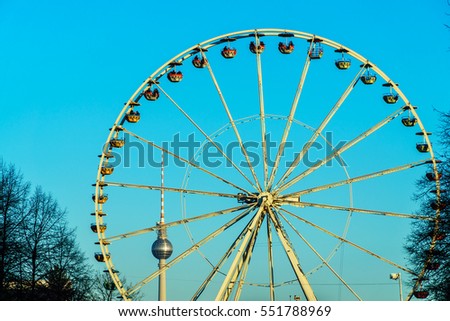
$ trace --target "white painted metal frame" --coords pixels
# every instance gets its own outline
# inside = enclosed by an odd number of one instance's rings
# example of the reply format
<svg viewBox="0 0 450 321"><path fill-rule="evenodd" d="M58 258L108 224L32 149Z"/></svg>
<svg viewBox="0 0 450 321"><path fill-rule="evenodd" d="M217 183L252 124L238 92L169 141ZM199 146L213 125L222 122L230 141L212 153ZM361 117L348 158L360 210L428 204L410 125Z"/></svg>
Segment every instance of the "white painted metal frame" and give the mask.
<svg viewBox="0 0 450 321"><path fill-rule="evenodd" d="M347 239L345 235L339 236L290 211L286 207L320 208L351 213L391 216L399 219L422 220L434 220L435 226L430 245L431 251L436 245L440 213L438 208L434 217L359 208L306 202L299 199L303 195L347 185L406 170L426 164L431 165L434 175L438 177L437 163L428 134L416 110L395 82L372 62L353 50L329 39L309 33L282 29L257 29L229 33L204 41L189 48L169 60L148 77L136 90L122 109L110 131L100 157L100 162L95 185L95 214L99 243L107 269L124 300L129 300L130 296L164 272L243 219L250 217L249 221L207 277L192 298L197 300L214 277L220 274L225 276L215 300L239 299L248 271L254 246L258 236L265 226L268 243L269 299L275 300L275 289L278 285L274 281L273 242L273 230L277 235L304 295L309 300L317 300L316 296L307 276L300 267L301 259L295 254L295 250L281 222L286 222L296 234L337 278L357 299L362 299L331 265L328 258L324 258L283 213L288 214L292 220L309 225L325 234L416 277L416 281L406 299L410 300L414 291L419 287L426 273L426 265L419 271L412 271ZM259 181L257 173L251 163L235 120L210 63L206 66L217 92L251 174L247 176L217 145L213 136L207 134L198 123L175 100L159 83L160 79L173 69L174 63L181 63L199 53L205 60L207 50L228 41L255 38L256 45L260 45L260 35L277 37L281 34L289 34L293 38L309 40L311 49L317 40L324 46L345 51L347 55L362 63L361 68L299 153L292 166L284 171L277 182L277 174L285 143L288 139L312 59L307 54L286 123L273 167L269 168L266 149L266 119L261 54L256 53L256 68L263 161L263 186ZM215 197L238 199L238 193L243 193L248 197L247 204L165 223L164 229L211 219L220 216L233 214L228 222L191 246L175 258L128 289L124 288L109 254L109 245L120 240L158 231L158 226L149 227L108 237L101 228L105 223L102 199L105 188L130 188ZM430 147L427 159L323 185L288 193L283 193L323 165L336 158L399 116L406 111L415 117L426 144ZM142 97L144 89L151 85L157 87L185 118L231 163L237 174L245 179L255 190L249 190L158 145L150 140L136 134L125 126L125 117ZM288 180L309 149L350 94L363 73L368 67L385 81L404 103L404 106L371 127L322 160L318 164ZM110 142L120 137L120 132L124 132L158 150L185 163L190 167L199 170L236 190L236 194L184 188L135 184L127 182L115 182L107 180L100 168L108 165L108 156L112 149ZM234 258L227 272L222 271L222 266L233 253ZM436 202L440 201L440 184L436 179Z"/></svg>

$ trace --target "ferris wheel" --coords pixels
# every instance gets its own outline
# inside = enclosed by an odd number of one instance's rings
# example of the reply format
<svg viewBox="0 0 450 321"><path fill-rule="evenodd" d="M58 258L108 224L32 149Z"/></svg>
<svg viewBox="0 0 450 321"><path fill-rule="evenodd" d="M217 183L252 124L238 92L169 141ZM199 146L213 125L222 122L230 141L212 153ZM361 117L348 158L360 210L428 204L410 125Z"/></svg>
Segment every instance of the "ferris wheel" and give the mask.
<svg viewBox="0 0 450 321"><path fill-rule="evenodd" d="M324 37L299 31L279 29L256 29L229 33L199 43L183 51L162 65L140 84L119 112L103 147L93 195L95 223L90 227L98 236L99 252L94 255L97 260L104 263L123 300L131 300L136 293L144 293L145 299L174 300L285 300L292 296L304 300L326 300L399 299L386 277L391 272L404 277L399 286L408 287L402 299L426 298L426 275L436 267L433 249L442 237L438 222L441 208L438 163L433 152L430 136L419 117L419 109L411 104L397 83L372 62L348 47ZM403 245L412 221L429 220L434 222L434 231L430 234L427 262L420 270L411 270L404 258ZM417 213L410 199L415 180L425 174L435 185L432 217Z"/></svg>

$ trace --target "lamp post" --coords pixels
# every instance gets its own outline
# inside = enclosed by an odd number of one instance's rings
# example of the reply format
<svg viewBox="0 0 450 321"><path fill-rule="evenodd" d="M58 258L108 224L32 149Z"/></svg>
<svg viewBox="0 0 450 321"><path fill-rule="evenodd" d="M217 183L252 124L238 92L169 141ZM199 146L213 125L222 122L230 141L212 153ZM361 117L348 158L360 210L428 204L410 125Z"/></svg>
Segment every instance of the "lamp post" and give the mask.
<svg viewBox="0 0 450 321"><path fill-rule="evenodd" d="M394 280L398 280L399 284L399 289L400 301L403 301L402 287L401 274L402 273L391 273L390 275L390 279Z"/></svg>

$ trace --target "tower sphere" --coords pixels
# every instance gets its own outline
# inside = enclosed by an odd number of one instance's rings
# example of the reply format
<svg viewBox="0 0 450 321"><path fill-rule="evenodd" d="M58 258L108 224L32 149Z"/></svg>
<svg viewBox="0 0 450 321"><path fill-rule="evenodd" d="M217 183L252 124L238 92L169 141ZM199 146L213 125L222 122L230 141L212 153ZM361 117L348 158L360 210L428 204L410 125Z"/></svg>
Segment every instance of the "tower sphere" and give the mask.
<svg viewBox="0 0 450 321"><path fill-rule="evenodd" d="M152 253L156 259L166 259L170 257L173 251L173 247L171 243L168 239L164 239L160 238L153 243L152 248Z"/></svg>

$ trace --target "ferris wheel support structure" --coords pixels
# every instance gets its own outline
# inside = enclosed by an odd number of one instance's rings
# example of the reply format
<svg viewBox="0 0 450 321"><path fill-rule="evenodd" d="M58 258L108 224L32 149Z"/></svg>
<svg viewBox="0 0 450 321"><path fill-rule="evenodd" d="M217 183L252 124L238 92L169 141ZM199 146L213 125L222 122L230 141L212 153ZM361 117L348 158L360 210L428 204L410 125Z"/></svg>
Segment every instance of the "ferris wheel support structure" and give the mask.
<svg viewBox="0 0 450 321"><path fill-rule="evenodd" d="M283 283L275 283L277 269L281 264L275 260L274 241L278 241L305 299L318 300L309 275L323 266L359 301L362 297L329 261L341 245L345 244L381 262L399 269L416 279L405 300L410 300L422 286L434 257L429 253L425 266L419 271L414 271L347 238L347 233L350 217L354 215L399 219L433 221L434 225L428 250L431 254L440 240L439 230L440 212L445 205L441 201L439 162L435 157L430 139L417 111L396 83L371 61L346 46L318 35L292 30L267 28L246 30L220 35L192 46L170 59L149 76L136 90L122 108L111 129L101 153L93 197L96 223L90 227L97 235L101 252L94 255L97 260L105 263L110 276L124 300L129 300L155 278L160 278L160 300L165 300L165 273L196 252L210 265L211 270L194 291L191 299L197 300L214 284L213 279L222 278L220 285L214 295L215 300L237 300L241 298L245 286L251 283L247 281L257 241L262 238L267 244L267 279L264 285L268 290L270 300L276 300L275 289ZM346 179L300 187L301 181L335 159L340 160L343 153L355 147L370 136L386 127L405 112L410 115L404 125L408 127L417 125L424 142L416 147L418 151L428 153L426 159L403 162L403 164L350 177L345 169ZM298 122L295 117L313 61L323 56L322 45L361 62L359 69L316 128L304 127L312 131L311 136L298 151L293 162L287 167L281 166L287 141ZM324 139L323 133L358 84L372 84L376 78L368 79L369 71L382 78L393 95L384 101L394 103L401 98L403 105L357 135L310 167L298 173L303 160L318 139ZM139 120L140 114L136 112L142 97L156 102L160 92L172 110L182 117L205 138L230 165L238 179L230 177L191 158L170 150L163 145L131 129L132 124ZM366 182L376 178L400 173L423 165L430 166L435 185L434 216L398 212L394 210L378 210L353 205L352 184ZM306 40L309 44L301 71L287 116L275 116L267 113L267 99L265 94L262 57L265 46L262 37ZM165 186L161 172L162 185L106 179L115 170L109 165L113 149L123 147L127 142L121 138L124 134L165 155L184 164L188 168L182 187ZM215 46L251 38L250 51L255 55L258 110L257 117L238 118L220 78L220 69L212 66L214 59L210 59ZM162 80L166 75L170 82L181 82L183 74L174 68L192 57L195 68L205 68L220 103L221 112L226 116L226 128L210 135L205 128L165 85ZM119 191L159 191L161 195L161 220L154 226L135 227L107 235L104 207L108 197L104 189ZM153 254L160 260L158 269L129 287L125 287L113 262L109 248L118 242L143 236L151 233L157 233ZM187 196L237 202L241 205L206 211L195 215L191 213L179 220L164 220L164 193L180 194L183 198ZM344 232L340 235L293 211L300 209L306 212L318 209L347 215ZM261 141L262 171L252 163L240 125L253 122L259 123L258 134ZM346 185L350 191L350 202L348 206L305 200L304 196L323 191L333 191ZM328 256L322 254L296 225L299 222L339 242ZM169 261L169 247L166 232L185 225L192 244L183 249L177 249L177 255ZM286 229L297 236L321 263L311 272L306 272ZM275 119L285 121L274 162L269 162L266 139L270 122ZM236 141L247 168L241 168L224 150L217 139L229 129ZM239 231L224 248L224 254L212 261L201 250L233 228ZM211 222L219 218L227 222L206 230L204 236L196 238L189 229L191 225ZM217 184L205 184L196 188L188 186L192 170ZM294 44L280 42L278 50L283 54L293 53ZM225 59L235 58L237 50L227 46L221 52ZM351 65L347 59L335 65L340 69L348 69ZM182 204L181 212L185 215L186 211Z"/></svg>

